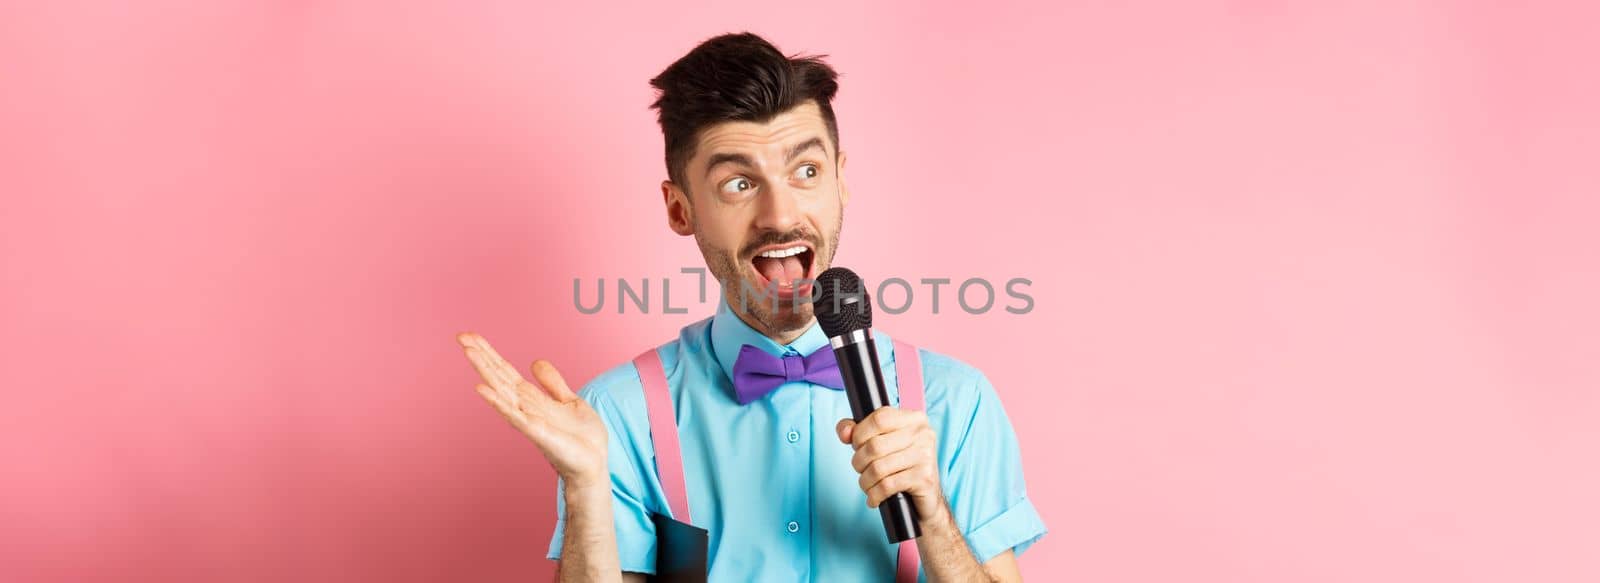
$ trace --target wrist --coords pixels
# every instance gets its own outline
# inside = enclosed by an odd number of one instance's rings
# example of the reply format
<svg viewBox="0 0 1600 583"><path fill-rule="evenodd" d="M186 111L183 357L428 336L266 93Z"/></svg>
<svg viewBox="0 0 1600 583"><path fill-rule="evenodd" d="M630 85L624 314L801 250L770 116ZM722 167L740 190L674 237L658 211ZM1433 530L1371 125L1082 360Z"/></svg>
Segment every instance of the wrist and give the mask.
<svg viewBox="0 0 1600 583"><path fill-rule="evenodd" d="M918 508L919 524L925 532L937 532L955 529L955 521L947 503L941 494L930 503L931 508Z"/></svg>
<svg viewBox="0 0 1600 583"><path fill-rule="evenodd" d="M608 500L610 496L610 484L606 477L576 477L568 478L564 477L564 497L569 505L597 500Z"/></svg>

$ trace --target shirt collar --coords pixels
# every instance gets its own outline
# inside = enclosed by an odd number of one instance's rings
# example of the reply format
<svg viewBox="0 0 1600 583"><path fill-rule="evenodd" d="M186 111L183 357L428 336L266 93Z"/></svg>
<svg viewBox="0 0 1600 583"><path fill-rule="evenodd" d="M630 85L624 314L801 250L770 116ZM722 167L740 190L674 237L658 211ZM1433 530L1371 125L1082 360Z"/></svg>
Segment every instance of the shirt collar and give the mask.
<svg viewBox="0 0 1600 583"><path fill-rule="evenodd" d="M775 356L792 353L804 356L827 346L828 341L817 322L813 321L806 331L790 343L781 345L751 327L732 311L724 297L720 301L711 325L711 341L714 354L727 379L733 379L733 366L743 345L749 344Z"/></svg>

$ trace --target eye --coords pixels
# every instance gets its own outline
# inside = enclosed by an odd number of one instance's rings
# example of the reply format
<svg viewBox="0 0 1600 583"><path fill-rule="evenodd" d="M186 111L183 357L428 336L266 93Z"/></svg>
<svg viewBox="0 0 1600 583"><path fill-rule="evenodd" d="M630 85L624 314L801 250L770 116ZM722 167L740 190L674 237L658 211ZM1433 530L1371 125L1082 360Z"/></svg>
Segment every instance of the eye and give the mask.
<svg viewBox="0 0 1600 583"><path fill-rule="evenodd" d="M754 183L748 179L743 177L735 177L723 183L721 187L722 192L728 194L738 194L754 188Z"/></svg>
<svg viewBox="0 0 1600 583"><path fill-rule="evenodd" d="M797 168L795 172L794 177L801 180L808 180L817 177L820 173L820 169L814 164L804 164Z"/></svg>

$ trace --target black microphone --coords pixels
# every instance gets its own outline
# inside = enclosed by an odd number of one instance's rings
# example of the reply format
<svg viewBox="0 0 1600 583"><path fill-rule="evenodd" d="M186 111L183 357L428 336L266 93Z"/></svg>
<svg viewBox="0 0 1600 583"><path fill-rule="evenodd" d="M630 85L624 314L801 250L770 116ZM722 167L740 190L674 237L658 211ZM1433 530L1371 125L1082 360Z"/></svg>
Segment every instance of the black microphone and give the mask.
<svg viewBox="0 0 1600 583"><path fill-rule="evenodd" d="M859 423L878 408L890 405L870 327L872 315L869 296L864 289L860 277L850 270L842 267L833 267L819 274L814 282L814 314L833 347L855 422ZM898 492L882 502L879 509L890 543L898 543L921 536L917 513L908 495Z"/></svg>

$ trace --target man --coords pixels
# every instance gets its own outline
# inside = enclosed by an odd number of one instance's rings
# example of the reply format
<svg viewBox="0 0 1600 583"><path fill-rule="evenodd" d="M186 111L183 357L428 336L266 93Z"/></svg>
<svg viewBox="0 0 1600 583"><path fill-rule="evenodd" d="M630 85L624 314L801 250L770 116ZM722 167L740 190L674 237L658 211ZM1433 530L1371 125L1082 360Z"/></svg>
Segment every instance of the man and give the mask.
<svg viewBox="0 0 1600 583"><path fill-rule="evenodd" d="M911 573L932 581L1020 581L1015 556L1046 532L1026 494L1015 435L991 385L979 371L946 356L904 347L875 332L887 382L902 399L920 386L924 409L886 407L853 424L846 395L811 371L832 365L830 347L813 316L808 281L829 266L837 249L848 192L842 173L845 165L831 103L837 89L836 72L818 58L787 58L767 41L749 33L708 39L653 79L669 177L661 186L668 225L676 234L694 237L711 271L724 286L716 315L684 328L679 338L599 376L575 394L548 361L534 362L530 383L475 333L457 338L483 380L477 392L537 445L559 474L558 522L548 556L558 560L561 581L642 581L664 561L663 531L687 523L704 530L704 559L711 581L890 581L902 576L911 550ZM922 530L912 549L890 545L875 507L891 494L910 496ZM797 373L750 383L750 371L785 358Z"/></svg>

